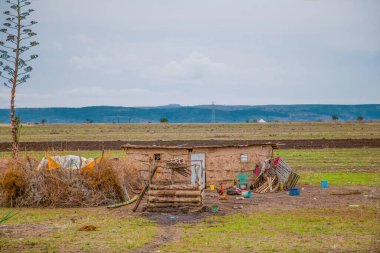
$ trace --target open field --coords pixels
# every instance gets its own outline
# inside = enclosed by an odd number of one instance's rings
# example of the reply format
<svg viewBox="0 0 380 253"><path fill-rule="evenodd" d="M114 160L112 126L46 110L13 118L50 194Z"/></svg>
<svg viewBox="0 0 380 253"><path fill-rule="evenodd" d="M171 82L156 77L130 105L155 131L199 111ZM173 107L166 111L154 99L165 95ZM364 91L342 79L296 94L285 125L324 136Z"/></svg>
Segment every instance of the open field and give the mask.
<svg viewBox="0 0 380 253"><path fill-rule="evenodd" d="M254 123L232 124L73 124L69 125L61 124L31 125L24 125L21 131L20 142L59 141L115 141L119 140L128 141L180 140L206 140L210 139L221 140L285 140L308 139L345 139L380 138L380 122L300 122L268 123L262 124ZM0 138L1 142L11 142L10 127L5 125L0 125Z"/></svg>
<svg viewBox="0 0 380 253"><path fill-rule="evenodd" d="M230 196L228 202L220 202L215 192L207 191L206 196L206 205L218 203L220 213L215 215L209 213L169 214L157 213L151 214L131 213L132 205L113 210L102 208L33 209L27 208L16 209L17 215L0 226L0 251L5 252L174 252L344 252L375 252L379 244L380 225L379 220L379 210L375 207L379 196L374 194L375 188L363 187L333 187L322 191L317 187L307 187L301 196L293 197L281 192L270 194L254 194L253 198L242 201L243 209L234 209L235 196ZM84 225L94 225L97 231L77 231ZM2 208L0 212L0 218L12 209Z"/></svg>
<svg viewBox="0 0 380 253"><path fill-rule="evenodd" d="M66 141L32 142L21 142L19 146L22 151L53 151L75 150L79 151L84 150L91 150L96 151L104 149L111 150L120 150L122 146L127 144L132 145L142 145L156 146L160 145L167 146L175 146L184 145L196 147L197 146L207 146L211 145L215 146L240 145L254 145L268 143L278 144L281 149L311 149L334 148L380 148L380 139L311 139L306 140L194 140L152 141ZM10 151L12 148L12 143L7 142L5 143L0 143L0 152Z"/></svg>
<svg viewBox="0 0 380 253"><path fill-rule="evenodd" d="M0 251L3 252L123 252L141 247L145 244L151 241L153 237L157 235L157 228L155 222L146 219L141 217L127 217L108 212L102 208L82 209L23 209L16 209L17 215L8 221L6 226L0 226ZM87 225L92 225L96 227L96 231L79 231L79 228ZM10 209L1 208L0 211L0 217L3 217Z"/></svg>
<svg viewBox="0 0 380 253"><path fill-rule="evenodd" d="M379 208L380 166L380 148L368 148L362 146L349 148L332 148L282 149L273 151L275 156L281 156L300 176L301 196L291 197L285 191L269 194L254 194L253 198L238 202L233 195L223 204L213 191L206 194L206 205L210 206L215 204L219 205L219 214L213 215L209 212L197 214L152 214L132 213L130 205L112 211L103 207L97 208L38 209L22 208L15 209L18 214L0 227L0 252L221 252L377 252L380 247L380 212ZM271 140L331 139L364 138L372 139L380 137L380 122L370 123L296 123L188 125L165 124L123 125L65 125L27 126L22 129L22 141L37 142L41 141L92 140L98 141L107 140L169 140L180 139L184 140L225 139L233 140L244 139ZM52 155L74 154L86 157L98 157L102 154L99 150L80 150L48 151ZM122 161L125 157L124 151L120 150L106 150L106 157L117 157ZM28 154L32 159L40 160L44 155L44 151L21 152L21 156ZM8 129L0 126L0 138L8 139ZM328 180L330 188L322 190L318 186L321 180ZM96 231L79 231L79 228L86 225L96 226ZM10 152L0 152L0 161L10 158ZM0 208L0 218L12 209ZM242 205L242 209L235 209L234 205Z"/></svg>
<svg viewBox="0 0 380 253"><path fill-rule="evenodd" d="M192 252L195 247L198 252L331 252L346 252L350 251L369 252L377 247L372 241L380 229L379 224L374 224L375 211L366 209L352 210L330 210L322 209L310 210L302 209L295 212L288 211L282 212L257 212L246 215L234 215L223 217L211 217L196 226L190 225L184 226L181 240L162 246L162 252Z"/></svg>
<svg viewBox="0 0 380 253"><path fill-rule="evenodd" d="M319 184L321 180L328 180L331 185L367 185L380 186L380 149L376 148L354 148L350 149L326 149L304 150L276 150L273 155L282 157L285 161L301 175L301 183L314 185Z"/></svg>
<svg viewBox="0 0 380 253"><path fill-rule="evenodd" d="M375 252L379 246L380 230L378 202L379 196L368 198L374 193L378 193L380 184L379 162L380 148L352 148L340 149L275 150L275 154L283 157L301 176L301 185L305 187L300 197L292 197L283 192L255 195L252 199L242 201L243 209L234 209L232 202L236 202L234 195L229 197L230 202L222 203L213 194L208 194L208 206L218 203L221 215L201 214L185 214L181 216L165 214L151 214L131 213L132 205L114 210L102 208L34 209L24 208L16 209L18 214L8 222L0 227L0 251L5 252L181 252L347 252ZM98 157L101 151L57 151L53 154L76 154L88 157ZM111 150L106 152L106 157L118 157L123 161L125 153L121 150ZM325 191L314 185L319 185L321 179L328 180L331 187ZM77 231L83 225L94 225L98 231ZM41 158L45 152L27 152L33 158ZM0 217L5 215L11 208L0 208ZM0 154L9 159L10 154L3 152ZM176 217L174 222L168 217Z"/></svg>

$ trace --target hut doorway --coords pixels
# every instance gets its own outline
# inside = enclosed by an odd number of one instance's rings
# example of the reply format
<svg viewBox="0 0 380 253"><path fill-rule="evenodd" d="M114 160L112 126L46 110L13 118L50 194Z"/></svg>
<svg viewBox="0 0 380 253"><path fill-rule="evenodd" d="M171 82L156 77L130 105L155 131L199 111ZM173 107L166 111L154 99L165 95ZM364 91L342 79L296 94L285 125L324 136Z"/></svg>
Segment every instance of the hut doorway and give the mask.
<svg viewBox="0 0 380 253"><path fill-rule="evenodd" d="M205 164L205 153L192 153L190 154L191 158L191 182L192 184L196 184L196 180L198 180L201 186L205 187L205 178L206 180L205 171L206 171Z"/></svg>

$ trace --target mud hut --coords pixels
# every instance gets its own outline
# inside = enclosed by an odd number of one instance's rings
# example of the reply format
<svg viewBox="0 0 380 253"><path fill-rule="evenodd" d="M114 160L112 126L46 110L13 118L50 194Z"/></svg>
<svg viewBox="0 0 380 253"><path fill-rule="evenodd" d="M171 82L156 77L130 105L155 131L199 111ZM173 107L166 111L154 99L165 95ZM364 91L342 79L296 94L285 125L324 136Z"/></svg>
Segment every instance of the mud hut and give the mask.
<svg viewBox="0 0 380 253"><path fill-rule="evenodd" d="M139 180L143 181L148 179L151 171L154 166L159 167L155 175L155 180L161 182L165 181L170 182L190 182L195 185L196 180L204 187L214 184L225 183L232 183L236 178L238 173L244 173L249 175L248 180L253 180L256 165L261 166L265 160L273 157L273 150L278 148L277 144L240 141L178 141L162 142L153 142L129 143L122 146L126 153L126 162L128 167L137 172ZM173 160L182 161L186 166L188 170L188 178L173 172L167 165Z"/></svg>

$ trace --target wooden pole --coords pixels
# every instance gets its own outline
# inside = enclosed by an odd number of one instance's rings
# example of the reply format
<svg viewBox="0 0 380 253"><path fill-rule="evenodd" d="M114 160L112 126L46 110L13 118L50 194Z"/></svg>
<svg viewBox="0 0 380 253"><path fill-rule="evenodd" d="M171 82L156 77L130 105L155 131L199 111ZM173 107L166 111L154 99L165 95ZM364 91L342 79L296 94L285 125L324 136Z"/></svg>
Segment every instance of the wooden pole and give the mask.
<svg viewBox="0 0 380 253"><path fill-rule="evenodd" d="M151 173L150 178L148 182L143 188L135 205L133 209L133 211L134 213L137 209L141 201L149 187L149 186L152 182L153 177L155 174L158 167L158 166L155 165L153 171Z"/></svg>

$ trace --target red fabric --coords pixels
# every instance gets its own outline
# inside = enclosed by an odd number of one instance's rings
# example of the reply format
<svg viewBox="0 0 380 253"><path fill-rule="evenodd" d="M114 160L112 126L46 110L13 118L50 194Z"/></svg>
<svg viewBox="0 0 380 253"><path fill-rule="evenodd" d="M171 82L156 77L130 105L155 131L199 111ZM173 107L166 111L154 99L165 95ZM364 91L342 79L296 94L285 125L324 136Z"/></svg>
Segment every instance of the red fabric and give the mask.
<svg viewBox="0 0 380 253"><path fill-rule="evenodd" d="M280 159L280 157L276 157L274 160L274 164L277 168L278 163Z"/></svg>

